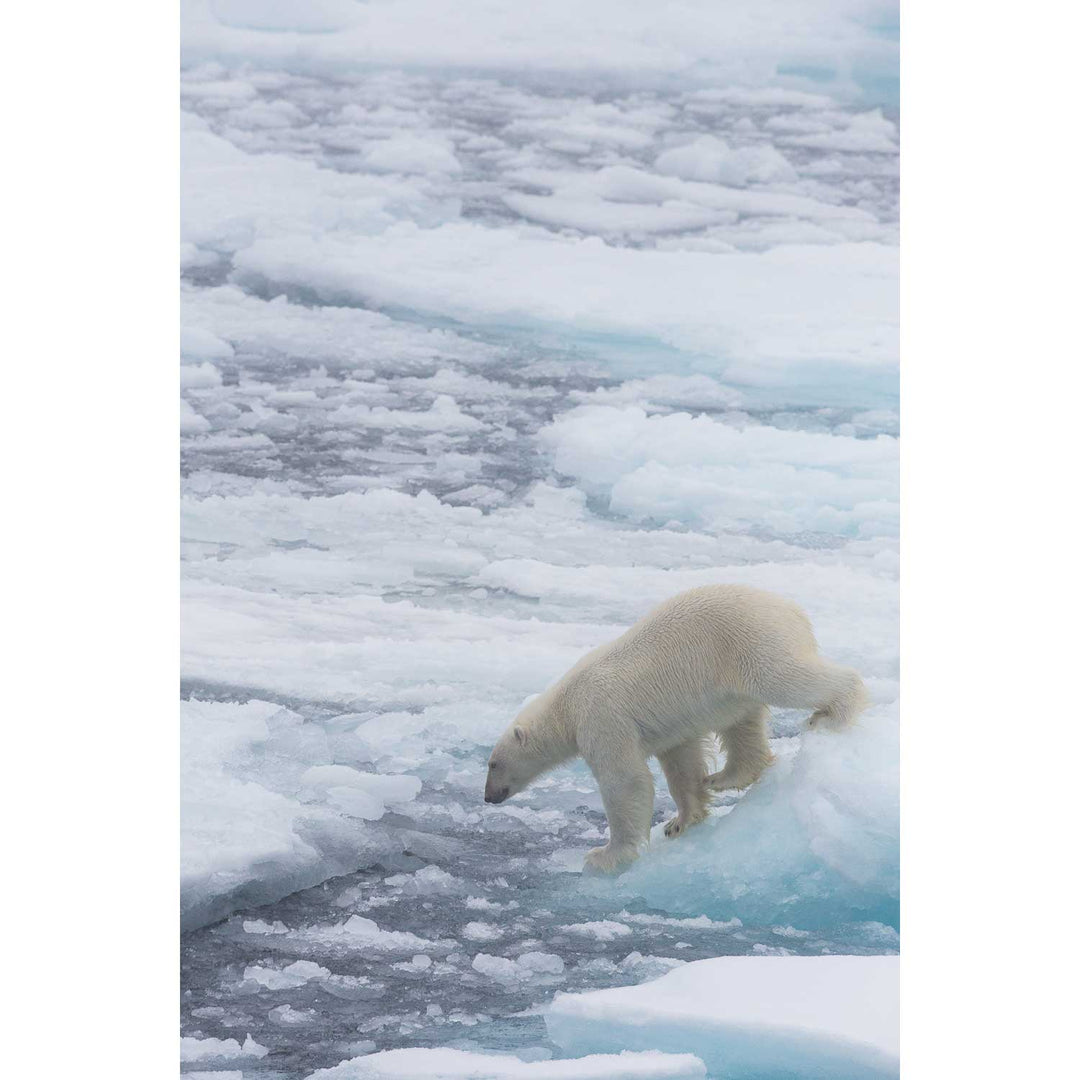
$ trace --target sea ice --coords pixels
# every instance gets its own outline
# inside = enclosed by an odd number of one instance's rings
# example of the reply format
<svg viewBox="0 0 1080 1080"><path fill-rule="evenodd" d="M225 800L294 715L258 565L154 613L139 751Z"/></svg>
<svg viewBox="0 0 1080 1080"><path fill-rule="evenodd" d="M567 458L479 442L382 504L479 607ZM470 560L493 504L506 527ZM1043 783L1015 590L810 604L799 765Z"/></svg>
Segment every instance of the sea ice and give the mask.
<svg viewBox="0 0 1080 1080"><path fill-rule="evenodd" d="M735 1079L766 1076L826 1076L841 1080L899 1075L899 965L897 957L737 957L701 960L686 964L654 981L635 986L557 995L544 1016L552 1038L565 1052L581 1054L602 1053L615 1049L688 1051L700 1057L712 1075Z"/></svg>
<svg viewBox="0 0 1080 1080"><path fill-rule="evenodd" d="M385 813L386 803L408 802L421 788L416 777L365 775L354 769L330 765L327 739L322 729L306 728L300 716L271 702L252 700L242 704L192 699L181 704L181 920L186 928L222 917L240 905L265 903L402 849L403 843L388 833L374 834L360 819L377 819ZM319 787L328 775L336 778L335 786Z"/></svg>
<svg viewBox="0 0 1080 1080"><path fill-rule="evenodd" d="M762 87L765 93L818 91L853 96L895 86L898 74L897 39L882 29L895 22L895 4L880 0L833 0L808 6L798 0L773 0L768 4L716 5L705 0L689 0L672 9L628 6L615 0L600 0L585 6L566 0L556 0L538 10L506 0L466 0L451 11L436 0L411 0L368 8L339 0L282 0L270 5L249 0L190 0L182 6L181 46L186 64L225 58L263 69L287 65L302 73L335 74L373 65L483 70L519 77L551 72L641 87L678 79L691 85ZM569 40L564 28L573 25L575 34Z"/></svg>
<svg viewBox="0 0 1080 1080"><path fill-rule="evenodd" d="M896 952L897 130L891 99L897 47L892 0L653 5L407 0L365 6L344 0L189 0L183 6L181 299L183 920L186 1052L191 1066L300 1075L347 1058L340 1074L565 1077L703 1075L699 1059L658 1054L545 1061L537 1010L554 992L653 979L709 954ZM709 821L675 842L657 834L637 865L614 881L580 876L583 849L602 842L605 818L594 779L581 761L554 771L503 807L481 802L489 748L525 701L676 591L722 580L790 595L808 610L824 654L863 673L876 703L853 732L804 735L805 714L775 711L775 765L747 795L720 797ZM656 821L672 811L658 770ZM418 1044L454 1050L373 1051Z"/></svg>
<svg viewBox="0 0 1080 1080"><path fill-rule="evenodd" d="M557 955L539 952L526 952L514 960L481 952L473 958L472 965L474 970L499 982L510 985L523 983L536 978L540 979L561 976L565 968L562 958Z"/></svg>
<svg viewBox="0 0 1080 1080"><path fill-rule="evenodd" d="M254 965L246 967L243 975L244 981L251 981L264 988L273 990L294 988L300 986L313 979L327 978L331 975L330 971L311 961L300 960L288 965L281 969Z"/></svg>
<svg viewBox="0 0 1080 1080"><path fill-rule="evenodd" d="M562 932L585 937L590 937L600 941L613 941L620 937L631 935L631 931L629 927L622 923L611 920L603 920L591 922L566 925L559 928Z"/></svg>
<svg viewBox="0 0 1080 1080"><path fill-rule="evenodd" d="M526 1061L508 1055L486 1054L450 1048L426 1049L416 1048L386 1051L353 1059L309 1075L308 1080L415 1080L418 1076L431 1080L682 1080L686 1078L703 1078L706 1074L703 1062L691 1054L648 1051L594 1055L573 1059Z"/></svg>
<svg viewBox="0 0 1080 1080"><path fill-rule="evenodd" d="M257 1042L248 1034L241 1044L237 1039L201 1038L190 1036L180 1038L180 1061L185 1062L237 1058L244 1057L261 1058L267 1055L268 1049Z"/></svg>

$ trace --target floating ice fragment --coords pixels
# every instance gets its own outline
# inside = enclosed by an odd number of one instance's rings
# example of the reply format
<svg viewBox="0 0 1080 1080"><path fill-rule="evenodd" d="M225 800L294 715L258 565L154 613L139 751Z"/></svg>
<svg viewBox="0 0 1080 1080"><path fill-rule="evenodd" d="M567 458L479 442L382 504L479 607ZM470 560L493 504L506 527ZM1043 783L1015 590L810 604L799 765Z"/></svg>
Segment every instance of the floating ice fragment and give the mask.
<svg viewBox="0 0 1080 1080"><path fill-rule="evenodd" d="M268 1054L269 1050L255 1041L249 1034L241 1045L236 1039L181 1037L180 1057L181 1062L248 1057L262 1058Z"/></svg>
<svg viewBox="0 0 1080 1080"><path fill-rule="evenodd" d="M330 940L387 951L410 950L419 950L437 945L436 943L408 932L383 930L374 921L358 915L353 915L343 923L331 927L317 928L312 931L312 936L322 940Z"/></svg>
<svg viewBox="0 0 1080 1080"><path fill-rule="evenodd" d="M269 1010L267 1016L270 1021L281 1026L293 1026L313 1023L319 1018L319 1014L314 1010L297 1010L287 1003Z"/></svg>
<svg viewBox="0 0 1080 1080"><path fill-rule="evenodd" d="M734 149L723 140L710 135L704 135L687 144L664 151L656 158L655 167L662 173L690 180L729 184L740 187L752 182L792 181L797 178L796 171L783 155L773 147L766 145L747 146Z"/></svg>
<svg viewBox="0 0 1080 1080"><path fill-rule="evenodd" d="M400 962L393 965L396 969L415 973L424 972L430 969L433 964L432 958L425 954L418 954L413 956L411 960L407 962Z"/></svg>
<svg viewBox="0 0 1080 1080"><path fill-rule="evenodd" d="M400 888L406 895L415 896L443 894L459 891L463 884L458 878L434 865L428 865L411 874L400 874L392 875L384 879L384 884Z"/></svg>
<svg viewBox="0 0 1080 1080"><path fill-rule="evenodd" d="M484 953L477 954L473 959L472 966L474 970L506 984L522 983L536 977L560 976L563 972L565 966L560 956L539 952L527 952L515 960Z"/></svg>
<svg viewBox="0 0 1080 1080"><path fill-rule="evenodd" d="M491 923L480 921L466 923L461 932L462 936L468 940L481 942L498 940L504 936L504 931L499 927Z"/></svg>
<svg viewBox="0 0 1080 1080"><path fill-rule="evenodd" d="M727 920L714 920L704 915L693 917L675 918L653 914L641 913L635 914L624 910L618 913L618 918L624 921L642 925L659 925L690 929L706 929L724 931L738 929L743 925L740 919L734 918Z"/></svg>
<svg viewBox="0 0 1080 1080"><path fill-rule="evenodd" d="M256 965L245 967L243 980L254 982L268 989L275 990L299 986L312 979L329 977L330 971L311 961L299 960L281 969L271 968Z"/></svg>
<svg viewBox="0 0 1080 1080"><path fill-rule="evenodd" d="M281 935L289 933L289 928L281 920L277 920L272 924L260 919L253 920L244 920L242 926L244 933Z"/></svg>
<svg viewBox="0 0 1080 1080"><path fill-rule="evenodd" d="M461 171L461 165L448 142L434 138L423 138L407 134L401 134L373 143L364 156L365 164L375 171L405 173L457 173Z"/></svg>
<svg viewBox="0 0 1080 1080"><path fill-rule="evenodd" d="M593 938L599 941L612 941L617 938L631 935L632 929L622 923L609 920L571 924L560 927L560 931L580 936Z"/></svg>

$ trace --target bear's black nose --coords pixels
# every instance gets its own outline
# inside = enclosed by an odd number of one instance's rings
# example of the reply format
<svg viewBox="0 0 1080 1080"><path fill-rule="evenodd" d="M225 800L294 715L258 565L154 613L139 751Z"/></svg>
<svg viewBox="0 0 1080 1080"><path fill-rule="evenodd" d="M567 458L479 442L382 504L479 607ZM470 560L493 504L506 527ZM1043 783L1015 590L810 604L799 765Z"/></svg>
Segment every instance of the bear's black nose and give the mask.
<svg viewBox="0 0 1080 1080"><path fill-rule="evenodd" d="M493 793L485 792L485 802L495 804L501 803L503 801L509 796L509 788L507 787L497 792Z"/></svg>

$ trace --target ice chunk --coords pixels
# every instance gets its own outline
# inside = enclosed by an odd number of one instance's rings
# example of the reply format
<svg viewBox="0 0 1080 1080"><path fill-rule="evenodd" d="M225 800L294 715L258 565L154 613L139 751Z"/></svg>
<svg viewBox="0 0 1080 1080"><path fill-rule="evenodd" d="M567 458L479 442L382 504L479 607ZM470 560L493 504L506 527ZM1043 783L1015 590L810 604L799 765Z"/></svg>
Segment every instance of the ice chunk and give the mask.
<svg viewBox="0 0 1080 1080"><path fill-rule="evenodd" d="M207 330L197 326L182 326L180 333L181 360L189 364L210 361L231 359L234 355L234 349L229 343Z"/></svg>
<svg viewBox="0 0 1080 1080"><path fill-rule="evenodd" d="M255 965L245 967L243 980L254 982L267 989L275 990L297 987L313 979L325 978L331 975L330 971L311 961L299 960L282 969L272 968Z"/></svg>
<svg viewBox="0 0 1080 1080"><path fill-rule="evenodd" d="M211 423L195 410L191 404L185 399L180 399L180 431L182 435L195 435L207 432L211 429Z"/></svg>
<svg viewBox="0 0 1080 1080"><path fill-rule="evenodd" d="M289 933L289 929L282 921L276 920L272 925L264 920L256 919L243 921L242 926L244 932L254 934L281 935L285 935Z"/></svg>
<svg viewBox="0 0 1080 1080"><path fill-rule="evenodd" d="M397 173L456 173L461 171L461 165L448 142L440 139L422 138L402 133L377 142L364 154L365 163L374 170Z"/></svg>
<svg viewBox="0 0 1080 1080"><path fill-rule="evenodd" d="M676 408L693 410L731 408L744 403L744 394L705 375L684 376L663 374L643 379L630 380L610 388L603 388L587 393L578 391L571 396L577 400L594 404L619 405L638 405L650 411L667 411Z"/></svg>
<svg viewBox="0 0 1080 1080"><path fill-rule="evenodd" d="M372 920L356 914L344 922L327 927L309 928L305 933L312 940L331 943L338 943L352 947L371 949L377 951L417 951L434 946L438 943L407 932L383 930Z"/></svg>
<svg viewBox="0 0 1080 1080"><path fill-rule="evenodd" d="M471 941L494 941L504 937L504 931L496 925L481 921L474 921L466 924L462 930L462 936Z"/></svg>
<svg viewBox="0 0 1080 1080"><path fill-rule="evenodd" d="M850 117L844 130L793 136L789 140L792 144L821 149L855 153L895 153L897 132L895 124L883 116L880 109Z"/></svg>
<svg viewBox="0 0 1080 1080"><path fill-rule="evenodd" d="M740 919L736 918L724 921L718 921L711 919L707 916L701 916L686 918L673 918L652 914L636 914L625 911L620 912L618 917L627 922L643 925L664 926L689 929L707 929L725 932L737 929L743 925Z"/></svg>
<svg viewBox="0 0 1080 1080"><path fill-rule="evenodd" d="M689 180L716 182L740 187L752 182L789 181L796 179L796 171L783 155L772 146L747 146L733 149L723 140L711 135L704 135L687 144L664 151L656 160L655 166L659 172Z"/></svg>
<svg viewBox="0 0 1080 1080"><path fill-rule="evenodd" d="M404 775L384 775L365 773L344 765L311 766L300 778L303 785L325 791L330 802L352 816L375 821L383 816L388 805L398 805L411 801L421 790L421 781L416 777Z"/></svg>
<svg viewBox="0 0 1080 1080"><path fill-rule="evenodd" d="M458 892L467 886L460 879L434 865L428 865L411 874L400 874L388 876L383 883L403 890L404 895L417 896L452 894Z"/></svg>
<svg viewBox="0 0 1080 1080"><path fill-rule="evenodd" d="M473 958L472 966L475 971L508 985L519 984L526 982L533 978L549 977L562 975L564 970L563 960L557 955L539 952L526 952L515 960L480 952Z"/></svg>
<svg viewBox="0 0 1080 1080"><path fill-rule="evenodd" d="M433 962L431 958L425 954L418 954L413 956L411 960L407 962L400 962L393 965L395 969L416 973L420 973L429 970L432 966Z"/></svg>
<svg viewBox="0 0 1080 1080"><path fill-rule="evenodd" d="M183 364L180 369L180 389L202 389L211 388L221 385L222 379L219 371L208 361L197 365L193 364ZM191 434L191 431L181 432L185 434Z"/></svg>
<svg viewBox="0 0 1080 1080"><path fill-rule="evenodd" d="M632 932L631 928L622 923L610 920L596 921L566 925L560 928L563 932L585 937L589 937L599 941L612 941L620 937L630 936Z"/></svg>
<svg viewBox="0 0 1080 1080"><path fill-rule="evenodd" d="M258 1043L248 1034L242 1044L236 1039L201 1038L188 1036L181 1038L180 1055L181 1062L185 1062L246 1057L261 1058L266 1056L269 1052L268 1048Z"/></svg>
<svg viewBox="0 0 1080 1080"><path fill-rule="evenodd" d="M705 1077L705 1067L702 1061L691 1054L648 1051L592 1055L575 1059L528 1061L507 1055L487 1054L448 1048L411 1048L386 1051L352 1059L332 1068L317 1071L306 1080L415 1080L418 1076L430 1080L677 1080Z"/></svg>
<svg viewBox="0 0 1080 1080"><path fill-rule="evenodd" d="M898 957L725 957L691 962L647 984L574 994L557 994L545 1017L550 1036L565 1052L586 1054L621 1049L684 1050L700 1056L711 1074L735 1080L768 1075L825 1076L837 1079L898 1076L899 1030L899 966Z"/></svg>

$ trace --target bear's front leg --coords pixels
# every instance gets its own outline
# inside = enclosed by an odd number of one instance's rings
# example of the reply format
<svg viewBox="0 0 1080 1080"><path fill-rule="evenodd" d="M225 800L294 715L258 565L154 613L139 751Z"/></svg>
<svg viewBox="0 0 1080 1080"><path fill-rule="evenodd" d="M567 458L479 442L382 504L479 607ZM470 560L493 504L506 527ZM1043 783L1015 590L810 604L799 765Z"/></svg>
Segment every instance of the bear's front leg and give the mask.
<svg viewBox="0 0 1080 1080"><path fill-rule="evenodd" d="M642 846L647 842L652 815L654 794L652 777L645 756L636 745L599 747L598 752L586 755L586 760L598 781L603 804L608 817L610 840L605 846L589 851L585 859L585 867L605 873L612 873L636 859Z"/></svg>

